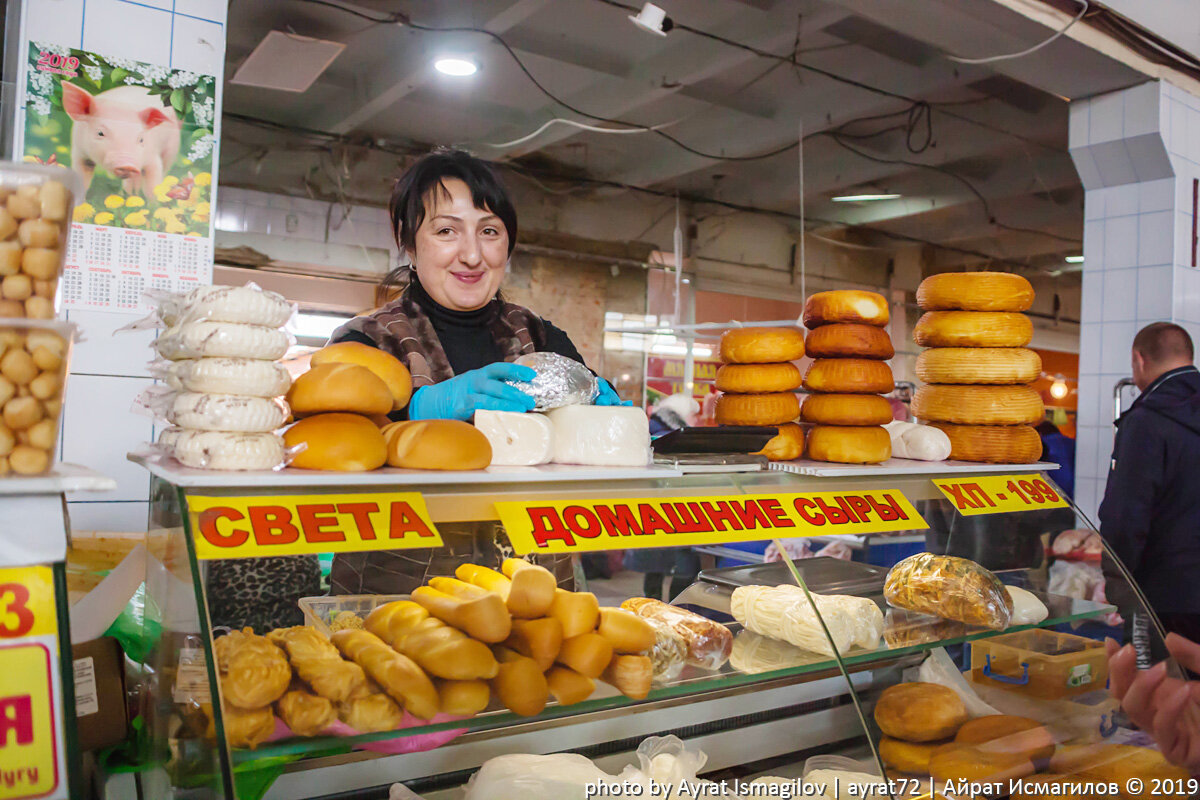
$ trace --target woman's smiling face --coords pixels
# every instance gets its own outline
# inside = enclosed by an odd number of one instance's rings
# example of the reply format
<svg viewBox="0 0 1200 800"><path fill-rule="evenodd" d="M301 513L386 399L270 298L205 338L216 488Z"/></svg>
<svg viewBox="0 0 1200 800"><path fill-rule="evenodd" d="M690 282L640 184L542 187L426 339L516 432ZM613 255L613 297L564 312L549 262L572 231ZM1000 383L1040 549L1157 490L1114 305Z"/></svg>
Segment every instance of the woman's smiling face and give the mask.
<svg viewBox="0 0 1200 800"><path fill-rule="evenodd" d="M437 303L450 310L469 311L482 308L495 296L503 279L508 258L509 234L500 218L488 210L475 207L468 185L455 177L442 181L445 191L435 185L425 197L425 216L415 235L415 252L409 254L422 286Z"/></svg>

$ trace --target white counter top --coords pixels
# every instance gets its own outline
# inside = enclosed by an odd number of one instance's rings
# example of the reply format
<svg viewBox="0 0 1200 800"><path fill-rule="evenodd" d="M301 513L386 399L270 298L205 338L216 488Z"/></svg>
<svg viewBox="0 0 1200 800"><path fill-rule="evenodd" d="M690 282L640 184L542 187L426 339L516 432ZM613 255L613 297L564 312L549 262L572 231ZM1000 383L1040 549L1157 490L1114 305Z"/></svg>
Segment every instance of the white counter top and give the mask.
<svg viewBox="0 0 1200 800"><path fill-rule="evenodd" d="M957 475L1005 473L1012 474L1058 470L1059 464L1044 462L1026 464L994 464L958 461L932 462L893 458L880 464L857 465L853 464L837 464L804 459L788 462L771 462L769 470L783 471L805 476L839 478L892 476Z"/></svg>

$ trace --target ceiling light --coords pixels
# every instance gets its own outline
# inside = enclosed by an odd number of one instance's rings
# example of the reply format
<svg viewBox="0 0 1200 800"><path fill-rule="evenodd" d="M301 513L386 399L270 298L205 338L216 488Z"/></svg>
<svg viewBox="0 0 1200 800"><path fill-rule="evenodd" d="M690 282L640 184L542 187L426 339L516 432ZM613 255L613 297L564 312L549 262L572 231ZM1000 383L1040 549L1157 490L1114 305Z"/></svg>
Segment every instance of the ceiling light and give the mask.
<svg viewBox="0 0 1200 800"><path fill-rule="evenodd" d="M899 194L884 194L864 194L836 196L831 199L835 202L862 202L898 199L903 196Z"/></svg>
<svg viewBox="0 0 1200 800"><path fill-rule="evenodd" d="M1072 256L1067 256L1064 260L1068 263L1084 263L1084 255L1074 255Z"/></svg>
<svg viewBox="0 0 1200 800"><path fill-rule="evenodd" d="M646 31L664 37L674 26L672 19L666 15L664 10L655 4L647 2L636 16L632 15L628 17L634 24Z"/></svg>
<svg viewBox="0 0 1200 800"><path fill-rule="evenodd" d="M1054 399L1061 400L1065 398L1069 392L1069 388L1062 377L1063 376L1058 376L1051 386L1049 392Z"/></svg>
<svg viewBox="0 0 1200 800"><path fill-rule="evenodd" d="M434 65L435 69L444 74L457 77L463 77L475 74L478 70L478 65L473 61L466 59L454 57L446 57L435 60Z"/></svg>

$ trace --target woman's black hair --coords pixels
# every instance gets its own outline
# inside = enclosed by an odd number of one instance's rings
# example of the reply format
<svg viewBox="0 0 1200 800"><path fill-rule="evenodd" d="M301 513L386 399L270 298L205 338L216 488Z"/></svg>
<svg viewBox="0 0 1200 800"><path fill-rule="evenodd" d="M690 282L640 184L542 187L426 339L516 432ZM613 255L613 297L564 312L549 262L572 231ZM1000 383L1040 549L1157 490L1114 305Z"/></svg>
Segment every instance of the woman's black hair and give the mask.
<svg viewBox="0 0 1200 800"><path fill-rule="evenodd" d="M394 236L400 251L415 252L416 233L426 216L426 197L433 191L449 196L444 181L448 179L459 179L467 185L475 208L488 211L499 217L508 234L508 253L510 257L517 242L517 214L507 190L494 169L489 163L462 150L439 148L417 160L394 184L388 207ZM412 277L410 267L406 265L390 271L381 282L377 290L377 297L381 303L406 285Z"/></svg>

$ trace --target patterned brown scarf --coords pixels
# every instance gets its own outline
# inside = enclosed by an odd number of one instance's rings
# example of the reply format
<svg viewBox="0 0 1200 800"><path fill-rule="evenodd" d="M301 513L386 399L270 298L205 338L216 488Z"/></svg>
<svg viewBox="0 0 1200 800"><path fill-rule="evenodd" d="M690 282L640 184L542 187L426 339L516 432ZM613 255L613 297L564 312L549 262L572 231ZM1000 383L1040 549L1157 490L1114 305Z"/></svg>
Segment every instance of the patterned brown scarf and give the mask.
<svg viewBox="0 0 1200 800"><path fill-rule="evenodd" d="M455 375L431 321L418 303L405 291L398 299L368 315L356 317L340 328L334 336L350 331L361 333L373 341L377 347L401 360L410 370L414 390L450 379ZM503 354L503 360L513 362L518 356L542 349L545 344L545 329L541 318L525 307L503 302L498 298L491 301L499 307L489 323L491 334Z"/></svg>

